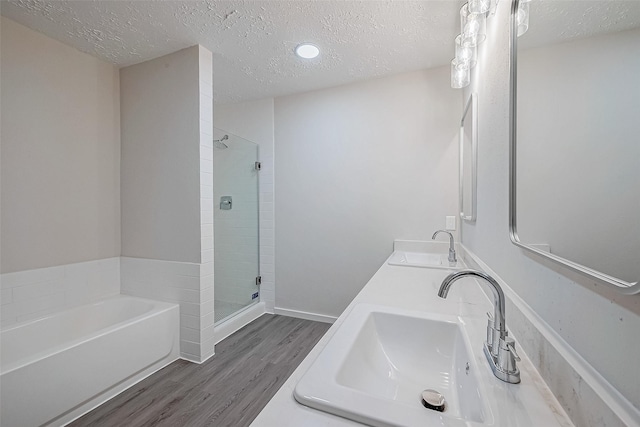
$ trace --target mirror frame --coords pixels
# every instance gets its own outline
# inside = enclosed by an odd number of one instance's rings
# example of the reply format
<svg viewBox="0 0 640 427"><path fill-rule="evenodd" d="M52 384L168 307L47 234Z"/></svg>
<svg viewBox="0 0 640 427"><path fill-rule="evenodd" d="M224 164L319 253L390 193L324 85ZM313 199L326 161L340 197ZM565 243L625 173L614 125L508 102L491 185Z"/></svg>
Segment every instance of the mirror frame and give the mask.
<svg viewBox="0 0 640 427"><path fill-rule="evenodd" d="M462 220L471 222L475 222L477 214L477 156L478 148L477 107L478 103L477 98L477 94L471 93L468 100L461 119L459 137L459 215ZM464 148L465 124L466 120L471 129L471 188L467 191L471 191L471 204L470 211L465 214L464 209Z"/></svg>
<svg viewBox="0 0 640 427"><path fill-rule="evenodd" d="M511 241L517 246L532 252L544 258L549 259L572 270L585 275L597 282L624 294L629 295L640 293L640 282L628 282L551 253L546 252L520 241L517 230L516 182L517 174L517 58L517 28L516 17L520 0L512 0L512 7L510 17L510 82L509 86L510 92L509 108L510 112L509 147L510 147L509 160L509 230Z"/></svg>

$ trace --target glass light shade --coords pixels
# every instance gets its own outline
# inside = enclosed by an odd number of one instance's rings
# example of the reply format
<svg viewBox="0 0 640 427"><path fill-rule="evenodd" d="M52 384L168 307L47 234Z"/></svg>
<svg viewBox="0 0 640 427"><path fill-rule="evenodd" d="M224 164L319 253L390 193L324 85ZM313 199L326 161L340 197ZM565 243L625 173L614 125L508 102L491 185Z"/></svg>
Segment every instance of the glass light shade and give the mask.
<svg viewBox="0 0 640 427"><path fill-rule="evenodd" d="M469 13L485 13L489 12L492 7L492 0L468 0L468 9Z"/></svg>
<svg viewBox="0 0 640 427"><path fill-rule="evenodd" d="M518 6L518 9L516 17L517 27L517 36L519 37L525 33L528 29L529 25L529 2L527 1L524 2L521 0Z"/></svg>
<svg viewBox="0 0 640 427"><path fill-rule="evenodd" d="M462 44L468 46L476 46L481 43L486 39L486 13L469 13L468 3L461 8L460 12L461 28Z"/></svg>
<svg viewBox="0 0 640 427"><path fill-rule="evenodd" d="M468 5L468 3L466 3L461 7L460 12L460 13L461 34L464 34L465 29L469 14Z"/></svg>
<svg viewBox="0 0 640 427"><path fill-rule="evenodd" d="M491 0L491 4L489 13L492 15L494 15L496 11L497 5L498 4L500 0Z"/></svg>
<svg viewBox="0 0 640 427"><path fill-rule="evenodd" d="M455 59L457 63L458 67L471 68L475 66L477 62L477 46L466 46L462 44L462 36L458 35L455 39Z"/></svg>
<svg viewBox="0 0 640 427"><path fill-rule="evenodd" d="M455 58L451 62L451 88L464 88L470 84L470 68L461 66Z"/></svg>

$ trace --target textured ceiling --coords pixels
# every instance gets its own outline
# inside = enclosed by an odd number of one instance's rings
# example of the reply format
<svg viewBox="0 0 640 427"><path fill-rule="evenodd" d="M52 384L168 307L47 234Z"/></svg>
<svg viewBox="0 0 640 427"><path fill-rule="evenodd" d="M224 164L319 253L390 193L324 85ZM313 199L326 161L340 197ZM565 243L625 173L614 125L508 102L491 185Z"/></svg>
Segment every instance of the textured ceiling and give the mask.
<svg viewBox="0 0 640 427"><path fill-rule="evenodd" d="M566 41L571 39L588 37L593 35L640 28L640 0L532 0L530 4L530 20L529 31L519 38L518 45L526 49Z"/></svg>
<svg viewBox="0 0 640 427"><path fill-rule="evenodd" d="M458 29L458 13L461 1L150 1L43 1L12 0L2 2L2 14L20 23L85 52L121 66L126 66L163 55L199 43L214 52L215 102L229 102L283 95L337 85L384 75L446 64L453 55L453 40ZM310 61L301 60L293 54L294 46L303 41L313 42L321 48L321 57Z"/></svg>
<svg viewBox="0 0 640 427"><path fill-rule="evenodd" d="M465 0L373 1L324 0L268 1L215 1L211 0L165 1L120 0L116 1L2 0L2 15L85 52L122 67L157 57L199 43L214 52L214 95L217 102L231 102L292 94L402 72L447 64L453 55L453 39L459 31L458 10ZM534 0L532 4L531 30L522 39L522 44L531 46L622 28L632 28L640 25L640 1L600 0ZM293 56L293 48L303 40L318 44L322 52L320 58L305 61Z"/></svg>

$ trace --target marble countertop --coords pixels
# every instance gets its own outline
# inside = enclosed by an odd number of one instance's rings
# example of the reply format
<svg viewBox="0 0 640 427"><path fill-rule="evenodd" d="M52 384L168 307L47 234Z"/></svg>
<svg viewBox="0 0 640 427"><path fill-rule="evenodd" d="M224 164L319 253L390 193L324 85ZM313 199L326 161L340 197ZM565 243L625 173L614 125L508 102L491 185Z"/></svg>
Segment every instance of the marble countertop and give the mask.
<svg viewBox="0 0 640 427"><path fill-rule="evenodd" d="M294 372L253 422L251 427L322 426L356 426L362 424L301 405L293 398L293 391L297 383L344 321L354 306L360 303L383 305L396 308L459 316L464 322L473 350L477 365L482 367L479 380L483 383L490 413L484 425L519 427L546 426L569 426L573 425L523 351L518 352L523 359L519 364L522 382L518 384L507 384L494 377L482 351L482 347L486 333L486 312L493 312L493 305L475 280L468 278L459 281L453 285L447 299L437 297L437 291L443 279L451 271L436 269L390 265L385 262ZM505 313L507 329L509 325L509 313Z"/></svg>

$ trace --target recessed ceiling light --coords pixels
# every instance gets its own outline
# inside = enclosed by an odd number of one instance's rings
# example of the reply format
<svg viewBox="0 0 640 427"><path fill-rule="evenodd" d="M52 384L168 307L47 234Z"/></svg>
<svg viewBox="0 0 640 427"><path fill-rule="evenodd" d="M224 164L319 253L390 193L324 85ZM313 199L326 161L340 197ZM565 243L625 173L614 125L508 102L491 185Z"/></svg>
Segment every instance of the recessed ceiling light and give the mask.
<svg viewBox="0 0 640 427"><path fill-rule="evenodd" d="M314 58L318 56L320 52L318 47L310 43L300 43L295 49L295 53L298 57L306 59L310 59Z"/></svg>

